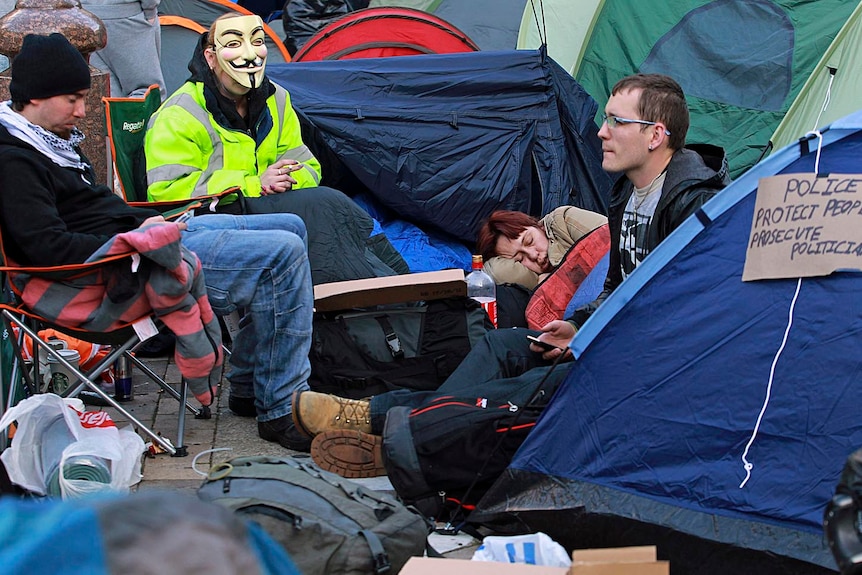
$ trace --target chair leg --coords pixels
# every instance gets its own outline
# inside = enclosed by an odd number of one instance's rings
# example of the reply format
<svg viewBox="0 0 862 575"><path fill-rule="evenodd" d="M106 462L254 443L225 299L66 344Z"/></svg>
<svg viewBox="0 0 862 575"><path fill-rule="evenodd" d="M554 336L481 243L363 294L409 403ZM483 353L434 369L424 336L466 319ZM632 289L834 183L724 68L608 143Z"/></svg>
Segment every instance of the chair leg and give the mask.
<svg viewBox="0 0 862 575"><path fill-rule="evenodd" d="M188 385L185 378L181 378L180 390L179 395L179 400L181 405L179 412L178 421L177 444L175 453L170 454L174 457L184 457L188 455L187 446L184 445L185 419L185 411L182 407L182 405L186 403L188 392Z"/></svg>
<svg viewBox="0 0 862 575"><path fill-rule="evenodd" d="M32 338L34 345L42 348L73 374L78 379L79 383L70 387L70 395L72 396L85 387L95 393L132 423L134 427L141 430L163 449L173 455L177 452L173 445L163 437L152 430L135 417L112 397L103 391L92 379L66 360L38 337L34 331L22 323L16 323L20 329ZM113 353L95 369L102 370L113 361ZM133 340L118 348L124 352L137 342ZM4 316L8 313L5 309Z"/></svg>
<svg viewBox="0 0 862 575"><path fill-rule="evenodd" d="M143 372L153 380L159 387L179 402L182 396L174 387L167 383L143 362L133 355L128 354L129 359ZM185 408L194 415L196 419L209 419L209 417L202 417L203 410L197 408L187 401L184 401Z"/></svg>
<svg viewBox="0 0 862 575"><path fill-rule="evenodd" d="M23 352L25 332L22 330L18 330L17 338L10 337L10 343L13 349L14 360L13 364L19 367L26 389L26 395L34 395L38 390L39 382L35 381L24 367L23 362L24 355ZM19 325L24 321L23 318L16 318L7 310L3 310L4 324L10 335L14 333L13 325ZM38 356L34 355L34 371L37 380L40 376L38 370ZM11 406L14 396L11 389L7 401L7 409ZM17 380L13 379L13 383Z"/></svg>

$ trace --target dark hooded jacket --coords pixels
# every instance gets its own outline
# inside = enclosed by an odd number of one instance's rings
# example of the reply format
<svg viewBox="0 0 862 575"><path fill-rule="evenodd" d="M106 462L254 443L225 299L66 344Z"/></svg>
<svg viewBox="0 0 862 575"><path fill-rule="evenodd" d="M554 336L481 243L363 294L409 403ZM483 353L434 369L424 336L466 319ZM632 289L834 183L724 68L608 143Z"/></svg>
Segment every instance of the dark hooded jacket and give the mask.
<svg viewBox="0 0 862 575"><path fill-rule="evenodd" d="M135 229L148 217L158 215L158 211L130 206L104 186L95 184L95 173L82 155L83 168L61 167L21 139L11 135L4 126L0 126L0 162L15 169L2 170L0 180L0 222L2 226L4 250L7 256L19 265L30 266L52 266L83 263L94 251L116 234Z"/></svg>
<svg viewBox="0 0 862 575"><path fill-rule="evenodd" d="M731 182L724 150L717 146L702 144L694 144L677 151L668 165L666 178L652 222L648 231L646 247L649 254L675 229L686 219L693 214L718 192ZM603 290L596 300L576 310L572 317L566 319L580 327L623 280L620 249L620 237L624 210L634 188L626 176L621 176L612 189L608 215L611 243L609 255L609 267Z"/></svg>

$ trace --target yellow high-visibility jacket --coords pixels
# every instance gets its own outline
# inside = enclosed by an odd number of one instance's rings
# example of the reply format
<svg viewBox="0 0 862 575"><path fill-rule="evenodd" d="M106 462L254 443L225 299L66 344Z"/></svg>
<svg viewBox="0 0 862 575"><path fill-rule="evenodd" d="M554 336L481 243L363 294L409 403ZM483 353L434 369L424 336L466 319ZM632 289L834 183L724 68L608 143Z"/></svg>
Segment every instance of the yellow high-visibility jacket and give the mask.
<svg viewBox="0 0 862 575"><path fill-rule="evenodd" d="M290 174L297 182L292 189L318 186L321 176L320 163L302 142L299 119L291 106L289 92L274 83L275 92L266 99L266 108L257 120L257 141L244 131L228 128L218 123L205 106L204 83L189 81L179 88L150 118L145 138L148 197L150 201L164 201L185 199L220 193L228 188L239 186L247 197L259 197L261 190L259 174L279 159L296 159L305 167Z"/></svg>

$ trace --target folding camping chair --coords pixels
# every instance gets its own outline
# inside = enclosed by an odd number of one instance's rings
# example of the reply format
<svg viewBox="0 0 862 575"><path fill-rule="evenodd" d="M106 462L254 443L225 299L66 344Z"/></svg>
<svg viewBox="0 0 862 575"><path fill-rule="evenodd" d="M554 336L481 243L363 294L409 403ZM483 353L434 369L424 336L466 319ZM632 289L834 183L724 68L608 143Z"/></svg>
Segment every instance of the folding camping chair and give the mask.
<svg viewBox="0 0 862 575"><path fill-rule="evenodd" d="M199 419L211 419L209 407L196 408L187 402L188 390L184 379L177 391L131 353L140 342L157 333L159 329L151 313L109 331L97 332L65 325L36 313L25 304L12 279L17 273L58 283L64 279L78 279L89 274L97 274L101 268L121 260L131 260L132 253L109 257L100 262L52 267L25 267L5 264L10 263L4 255L0 267L0 284L8 287L14 295L12 301L0 303L3 319L9 334L19 331L17 337L10 337L13 350L13 363L10 388L3 404L9 407L18 395L18 381L24 381L26 395L47 391L38 379L39 354L43 352L65 368L78 379L59 395L72 398L85 388L97 395L172 456L187 456L187 447L183 444L185 427L185 409L178 409L178 427L176 445L140 421L97 384L95 380L119 358L124 356L145 373L163 390L176 399ZM49 327L86 342L111 345L113 350L86 374L69 362L56 350L38 336L39 325ZM25 336L29 336L33 344L33 365L37 378L32 377L25 365L23 349ZM0 236L0 255L4 252Z"/></svg>
<svg viewBox="0 0 862 575"><path fill-rule="evenodd" d="M149 118L161 104L158 85L150 85L143 97L103 97L106 130L114 175L116 176L116 189L128 204L148 207L169 215L206 205L212 209L223 197L240 193L240 187L231 188L219 193L200 198L161 202L148 202L147 197L146 166L144 151L144 138Z"/></svg>

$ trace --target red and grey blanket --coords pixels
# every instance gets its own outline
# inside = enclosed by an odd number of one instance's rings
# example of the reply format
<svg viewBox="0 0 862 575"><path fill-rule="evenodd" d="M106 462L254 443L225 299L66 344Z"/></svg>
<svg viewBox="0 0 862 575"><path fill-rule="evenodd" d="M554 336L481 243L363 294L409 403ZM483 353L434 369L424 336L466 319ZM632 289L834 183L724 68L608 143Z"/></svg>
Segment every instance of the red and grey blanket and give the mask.
<svg viewBox="0 0 862 575"><path fill-rule="evenodd" d="M106 332L125 327L151 314L162 321L177 337L175 360L178 368L195 396L205 405L212 402L219 378L222 360L220 327L209 303L200 262L196 255L181 245L179 227L171 222L151 225L114 236L89 257L86 263L98 264L77 273L73 272L59 280L25 273L10 273L13 285L25 304L37 314L60 326L98 332ZM114 256L129 254L120 260Z"/></svg>
<svg viewBox="0 0 862 575"><path fill-rule="evenodd" d="M536 288L526 308L525 317L529 328L539 330L550 321L564 318L567 305L580 285L610 248L610 237L608 225L604 224L584 236L570 248L558 268Z"/></svg>

